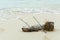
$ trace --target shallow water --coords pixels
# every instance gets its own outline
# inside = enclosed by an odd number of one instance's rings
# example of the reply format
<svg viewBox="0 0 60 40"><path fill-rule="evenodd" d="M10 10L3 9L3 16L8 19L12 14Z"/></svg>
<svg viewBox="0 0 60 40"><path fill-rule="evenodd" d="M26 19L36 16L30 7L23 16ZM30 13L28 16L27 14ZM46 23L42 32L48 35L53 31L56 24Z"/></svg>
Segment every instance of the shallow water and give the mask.
<svg viewBox="0 0 60 40"><path fill-rule="evenodd" d="M47 9L45 8L55 10L60 10L60 0L0 0L0 9L5 8L10 8L14 7L27 8L38 8L39 9L40 8Z"/></svg>

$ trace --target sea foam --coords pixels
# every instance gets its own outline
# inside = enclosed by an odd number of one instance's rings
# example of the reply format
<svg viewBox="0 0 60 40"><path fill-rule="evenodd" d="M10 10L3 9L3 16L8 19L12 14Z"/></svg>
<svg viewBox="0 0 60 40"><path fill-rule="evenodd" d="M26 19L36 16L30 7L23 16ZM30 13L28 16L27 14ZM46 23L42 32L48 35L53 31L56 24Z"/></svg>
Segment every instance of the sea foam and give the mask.
<svg viewBox="0 0 60 40"><path fill-rule="evenodd" d="M46 14L44 13L51 14L59 14L60 12L59 11L46 8L2 8L4 9L0 9L0 21L4 21L12 19L16 19L19 18L18 15L23 14L38 14L42 13Z"/></svg>

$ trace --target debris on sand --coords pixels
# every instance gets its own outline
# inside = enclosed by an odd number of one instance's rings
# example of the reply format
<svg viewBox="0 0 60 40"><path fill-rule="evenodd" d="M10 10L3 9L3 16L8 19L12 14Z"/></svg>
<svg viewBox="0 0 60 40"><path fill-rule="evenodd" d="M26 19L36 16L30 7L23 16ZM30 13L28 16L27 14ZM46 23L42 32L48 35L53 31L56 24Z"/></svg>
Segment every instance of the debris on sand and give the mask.
<svg viewBox="0 0 60 40"><path fill-rule="evenodd" d="M53 31L54 29L54 22L47 22L44 24L44 28L43 29L47 31Z"/></svg>

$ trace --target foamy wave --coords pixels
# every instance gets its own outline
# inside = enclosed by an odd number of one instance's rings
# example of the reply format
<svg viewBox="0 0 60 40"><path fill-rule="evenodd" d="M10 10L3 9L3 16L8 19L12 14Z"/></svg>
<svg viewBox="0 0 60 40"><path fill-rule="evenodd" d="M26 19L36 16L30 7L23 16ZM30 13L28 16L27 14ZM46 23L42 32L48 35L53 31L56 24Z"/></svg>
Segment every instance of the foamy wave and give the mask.
<svg viewBox="0 0 60 40"><path fill-rule="evenodd" d="M3 13L11 13L9 14L14 13L12 14L19 13L60 13L59 11L60 11L60 10L55 10L50 9L46 8L4 8L6 9L2 9L1 8L0 13L2 12Z"/></svg>
<svg viewBox="0 0 60 40"><path fill-rule="evenodd" d="M17 16L20 14L25 13L23 14L28 13L28 14L31 13L29 14L36 13L47 13L51 14L52 13L59 14L60 12L56 10L46 9L47 8L43 9L45 8L38 9L40 8L7 8L3 9L0 9L0 21L4 21L12 19L12 20L18 18Z"/></svg>

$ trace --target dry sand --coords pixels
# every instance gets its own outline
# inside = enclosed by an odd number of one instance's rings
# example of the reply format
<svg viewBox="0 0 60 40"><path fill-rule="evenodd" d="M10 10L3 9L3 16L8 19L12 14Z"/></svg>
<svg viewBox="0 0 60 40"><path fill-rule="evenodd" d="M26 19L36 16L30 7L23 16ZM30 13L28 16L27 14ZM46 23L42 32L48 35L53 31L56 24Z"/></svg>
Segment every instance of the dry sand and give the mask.
<svg viewBox="0 0 60 40"><path fill-rule="evenodd" d="M0 21L0 40L60 40L60 17L59 19L60 15L60 14L18 14L14 15L15 18L11 18L13 17L12 15L10 19L9 17L6 21L2 20L4 21ZM30 24L30 26L38 24L39 23L35 23L37 22L31 17L34 16L35 16L42 26L46 21L53 21L55 24L54 23L55 29L53 32L47 32L46 35L43 31L35 32L22 32L21 28L24 26L28 27L27 26L27 25L18 19L20 18L24 20L29 24Z"/></svg>

